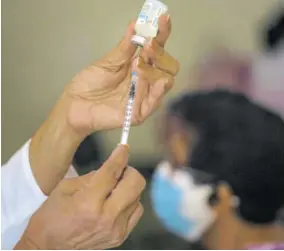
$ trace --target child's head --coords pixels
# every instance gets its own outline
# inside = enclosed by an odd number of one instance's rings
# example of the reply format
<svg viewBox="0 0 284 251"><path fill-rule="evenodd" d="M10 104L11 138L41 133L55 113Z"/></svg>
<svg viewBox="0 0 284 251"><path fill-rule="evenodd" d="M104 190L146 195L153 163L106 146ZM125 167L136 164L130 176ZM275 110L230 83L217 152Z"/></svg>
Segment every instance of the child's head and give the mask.
<svg viewBox="0 0 284 251"><path fill-rule="evenodd" d="M168 111L166 125L167 161L159 167L153 178L152 193L153 207L168 229L189 240L196 240L200 238L211 229L212 231L217 222L229 216L246 223L266 226L273 223L276 219L278 211L284 203L284 125L282 120L276 115L256 105L240 94L234 94L229 92L216 90L212 92L186 94L171 104Z"/></svg>

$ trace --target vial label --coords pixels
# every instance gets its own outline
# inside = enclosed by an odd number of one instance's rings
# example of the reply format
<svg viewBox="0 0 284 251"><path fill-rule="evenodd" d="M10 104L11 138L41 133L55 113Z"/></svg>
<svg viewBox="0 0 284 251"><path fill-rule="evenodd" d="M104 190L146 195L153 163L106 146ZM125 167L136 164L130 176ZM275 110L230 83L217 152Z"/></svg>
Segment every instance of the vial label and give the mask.
<svg viewBox="0 0 284 251"><path fill-rule="evenodd" d="M161 7L156 11L156 14L153 18L153 20L152 24L151 24L154 29L158 29L158 27L159 17L165 13L166 13L167 9Z"/></svg>
<svg viewBox="0 0 284 251"><path fill-rule="evenodd" d="M144 4L140 13L137 20L137 24L146 24L148 20L149 14L151 11L152 7L152 3L146 2L144 3L146 4Z"/></svg>

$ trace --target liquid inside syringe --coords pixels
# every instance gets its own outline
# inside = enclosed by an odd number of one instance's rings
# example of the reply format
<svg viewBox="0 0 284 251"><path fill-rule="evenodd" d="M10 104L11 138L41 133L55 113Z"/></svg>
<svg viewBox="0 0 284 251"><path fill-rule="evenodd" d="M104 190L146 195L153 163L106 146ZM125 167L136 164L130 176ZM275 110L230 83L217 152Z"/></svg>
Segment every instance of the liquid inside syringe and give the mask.
<svg viewBox="0 0 284 251"><path fill-rule="evenodd" d="M127 106L126 107L126 111L124 121L121 138L120 144L127 144L128 140L128 138L131 126L132 116L132 112L135 96L136 84L137 86L138 81L138 77L136 73L137 72L132 72L131 79L130 88Z"/></svg>

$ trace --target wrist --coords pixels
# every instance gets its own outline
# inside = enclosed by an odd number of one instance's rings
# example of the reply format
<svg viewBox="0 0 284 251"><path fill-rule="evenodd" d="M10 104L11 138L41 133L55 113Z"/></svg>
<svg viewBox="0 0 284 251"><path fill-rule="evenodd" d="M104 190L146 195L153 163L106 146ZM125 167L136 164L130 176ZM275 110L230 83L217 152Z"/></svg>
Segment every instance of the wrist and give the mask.
<svg viewBox="0 0 284 251"><path fill-rule="evenodd" d="M48 196L64 176L72 162L73 156L77 148L84 138L86 136L76 131L68 124L68 118L67 116L71 101L63 94L45 122L41 126L32 138L29 151L30 165L36 180L42 191Z"/></svg>
<svg viewBox="0 0 284 251"><path fill-rule="evenodd" d="M30 239L24 234L20 240L16 245L14 248L14 250L40 250L40 248Z"/></svg>

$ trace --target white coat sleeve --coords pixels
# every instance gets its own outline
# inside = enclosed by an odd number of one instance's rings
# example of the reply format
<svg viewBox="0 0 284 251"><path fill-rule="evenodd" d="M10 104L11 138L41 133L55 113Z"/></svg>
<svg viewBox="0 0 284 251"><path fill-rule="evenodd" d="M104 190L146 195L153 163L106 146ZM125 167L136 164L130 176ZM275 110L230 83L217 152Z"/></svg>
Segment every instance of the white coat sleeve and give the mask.
<svg viewBox="0 0 284 251"><path fill-rule="evenodd" d="M47 196L43 194L34 177L30 166L29 157L29 151L30 141L28 141L21 149L16 152L6 164L2 166L1 171L1 245L1 249L12 249L20 239L28 224L30 217L34 214L47 198ZM78 175L74 167L71 165L65 177L65 179L77 177Z"/></svg>
<svg viewBox="0 0 284 251"><path fill-rule="evenodd" d="M30 141L29 141L19 150L18 150L6 164L2 166L1 171L1 245L2 250L5 249L12 249L20 239L29 221L29 219L33 214L42 204L47 198L42 192L35 179L32 172L29 161L29 149Z"/></svg>

